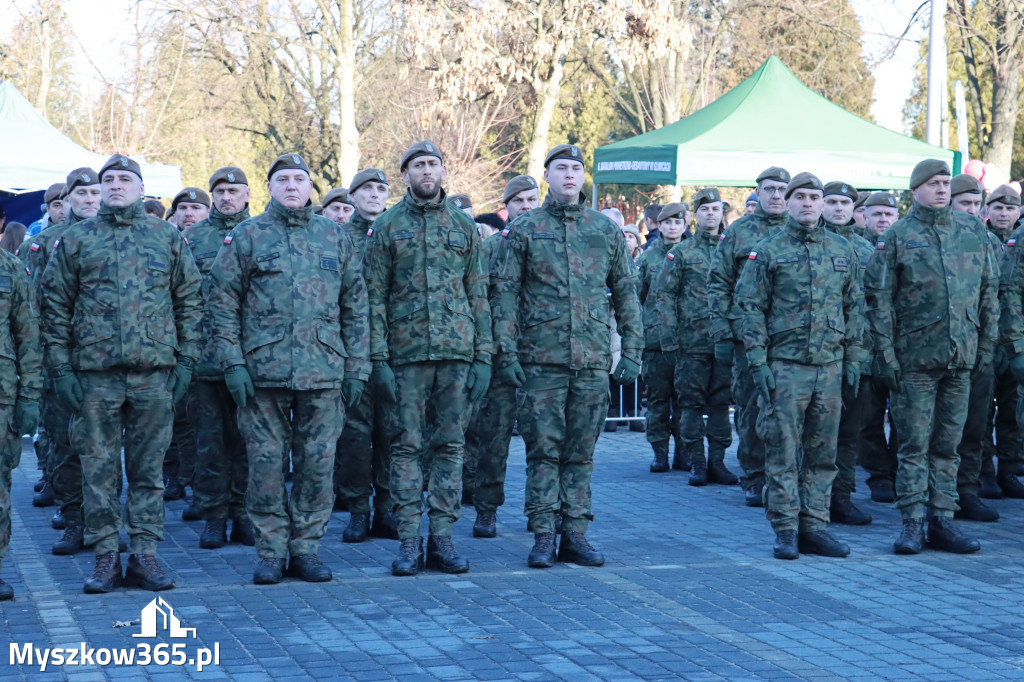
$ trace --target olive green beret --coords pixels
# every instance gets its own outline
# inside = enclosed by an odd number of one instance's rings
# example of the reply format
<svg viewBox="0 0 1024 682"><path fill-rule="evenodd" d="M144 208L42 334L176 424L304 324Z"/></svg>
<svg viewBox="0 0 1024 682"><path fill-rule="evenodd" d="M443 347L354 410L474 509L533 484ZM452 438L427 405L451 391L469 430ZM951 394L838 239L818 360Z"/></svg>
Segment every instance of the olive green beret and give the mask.
<svg viewBox="0 0 1024 682"><path fill-rule="evenodd" d="M508 204L511 199L517 194L523 191L536 189L540 188L537 182L532 176L526 175L520 175L511 179L507 184L504 190L502 203Z"/></svg>
<svg viewBox="0 0 1024 682"><path fill-rule="evenodd" d="M759 174L756 179L756 184L760 184L764 180L774 180L787 183L792 179L789 173L786 169L779 167L773 166L766 169Z"/></svg>
<svg viewBox="0 0 1024 682"><path fill-rule="evenodd" d="M692 209L695 213L701 205L708 203L720 202L722 201L720 193L718 189L713 187L709 187L701 190L697 193L692 203Z"/></svg>
<svg viewBox="0 0 1024 682"><path fill-rule="evenodd" d="M73 170L68 174L63 192L63 196L69 195L76 187L83 186L91 186L99 184L99 175L92 169L88 167L83 167Z"/></svg>
<svg viewBox="0 0 1024 682"><path fill-rule="evenodd" d="M914 168L910 177L910 190L916 189L934 176L939 175L951 175L949 167L946 162L938 159L927 159L918 163Z"/></svg>
<svg viewBox="0 0 1024 682"><path fill-rule="evenodd" d="M983 194L983 189L978 179L966 173L963 173L952 177L950 193L951 197L966 193L970 193Z"/></svg>
<svg viewBox="0 0 1024 682"><path fill-rule="evenodd" d="M566 159L579 162L584 165L584 158L582 150L577 145L567 144L562 144L553 148L546 156L543 164L545 169L554 159Z"/></svg>
<svg viewBox="0 0 1024 682"><path fill-rule="evenodd" d="M440 152L435 145L428 141L419 141L408 148L401 158L400 170L404 171L408 163L414 159L423 156L432 156L436 157L443 162L443 158Z"/></svg>
<svg viewBox="0 0 1024 682"><path fill-rule="evenodd" d="M44 194L44 203L48 204L64 196L65 183L54 183L48 187Z"/></svg>
<svg viewBox="0 0 1024 682"><path fill-rule="evenodd" d="M685 219L687 208L686 204L682 202L676 202L664 206L660 211L656 219L659 223L670 218L676 218Z"/></svg>
<svg viewBox="0 0 1024 682"><path fill-rule="evenodd" d="M388 186L389 184L385 173L381 170L374 168L367 168L357 173L353 178L349 186L348 191L350 195L356 191L360 187L368 182L378 182Z"/></svg>
<svg viewBox="0 0 1024 682"><path fill-rule="evenodd" d="M460 193L459 194L455 194L448 197L448 201L456 207L460 209L472 208L472 201L468 194Z"/></svg>
<svg viewBox="0 0 1024 682"><path fill-rule="evenodd" d="M320 204L312 204L311 207L312 213L316 215L322 215L324 206Z"/></svg>
<svg viewBox="0 0 1024 682"><path fill-rule="evenodd" d="M300 155L293 153L285 153L276 158L269 168L267 175L268 182L277 171L290 169L303 170L309 175L309 169L308 165Z"/></svg>
<svg viewBox="0 0 1024 682"><path fill-rule="evenodd" d="M320 205L322 210L327 208L332 202L339 202L352 205L348 190L344 188L334 188L325 195Z"/></svg>
<svg viewBox="0 0 1024 682"><path fill-rule="evenodd" d="M996 188L987 199L986 205L990 205L994 202L998 201L1005 204L1015 206L1021 206L1021 197L1019 193L1009 185L1003 184Z"/></svg>
<svg viewBox="0 0 1024 682"><path fill-rule="evenodd" d="M864 191L863 192L859 191L858 194L858 198L855 200L854 207L856 209L864 206L867 200L870 195L870 192Z"/></svg>
<svg viewBox="0 0 1024 682"><path fill-rule="evenodd" d="M109 170L126 170L135 174L142 180L141 168L138 163L125 155L119 154L113 154L106 162L100 170L99 175L100 179Z"/></svg>
<svg viewBox="0 0 1024 682"><path fill-rule="evenodd" d="M219 183L242 184L248 186L247 178L244 172L238 167L228 166L216 170L210 178L209 183L209 191L212 192Z"/></svg>
<svg viewBox="0 0 1024 682"><path fill-rule="evenodd" d="M896 198L890 193L886 191L875 191L869 195L864 204L865 207L878 206L884 206L892 208L897 208L898 206Z"/></svg>
<svg viewBox="0 0 1024 682"><path fill-rule="evenodd" d="M186 187L175 196L171 204L171 211L174 212L179 204L183 202L203 204L206 208L210 206L210 199L207 193L197 187Z"/></svg>
<svg viewBox="0 0 1024 682"><path fill-rule="evenodd" d="M823 191L823 196L837 195L846 196L856 203L859 197L859 192L850 184L839 181L834 181L826 184Z"/></svg>
<svg viewBox="0 0 1024 682"><path fill-rule="evenodd" d="M792 178L789 182L786 187L784 196L787 200L794 191L801 188L810 188L820 190L824 190L821 182L814 174L807 172L801 172Z"/></svg>

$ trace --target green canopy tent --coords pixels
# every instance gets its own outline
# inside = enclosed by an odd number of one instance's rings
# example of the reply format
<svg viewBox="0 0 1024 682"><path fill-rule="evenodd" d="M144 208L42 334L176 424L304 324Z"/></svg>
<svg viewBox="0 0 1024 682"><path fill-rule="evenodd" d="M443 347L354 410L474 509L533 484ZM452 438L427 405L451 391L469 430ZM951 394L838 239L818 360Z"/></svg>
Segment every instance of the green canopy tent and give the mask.
<svg viewBox="0 0 1024 682"><path fill-rule="evenodd" d="M908 189L911 170L923 158L945 159L955 175L960 172L961 153L937 147L883 128L849 112L806 87L777 57L771 56L753 75L707 106L678 121L647 133L597 148L594 154L594 196L596 200L598 184L616 183L685 186L753 186L756 175L767 166L781 165L793 173L811 171L824 181L841 180L863 189Z"/></svg>

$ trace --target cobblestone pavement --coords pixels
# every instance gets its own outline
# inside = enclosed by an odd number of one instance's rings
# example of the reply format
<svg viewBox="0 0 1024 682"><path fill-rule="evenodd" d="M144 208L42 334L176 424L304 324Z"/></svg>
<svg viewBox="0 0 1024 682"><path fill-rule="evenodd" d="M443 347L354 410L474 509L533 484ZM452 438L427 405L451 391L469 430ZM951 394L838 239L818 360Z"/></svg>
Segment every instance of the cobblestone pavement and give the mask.
<svg viewBox="0 0 1024 682"><path fill-rule="evenodd" d="M525 559L533 543L522 516L524 461L522 440L515 438L509 463L508 502L499 513L499 538L472 539L473 510L468 508L454 530L456 546L471 561L471 572L454 577L430 571L411 578L393 578L389 569L399 543L380 539L347 546L339 539L348 514L335 513L320 555L334 569L334 581L317 585L288 580L277 586L251 586L254 550L235 544L214 552L197 548L202 524L181 522L182 501L168 503L167 539L160 545L160 560L176 574L177 588L160 594L197 638L138 639L140 611L157 595L127 588L102 597L82 594L82 583L94 567L91 551L70 558L50 556L49 547L58 534L48 526L52 510L31 507L32 484L38 476L30 447L14 477L13 541L1 575L16 589L16 601L0 604L0 640L40 648L119 648L185 642L189 658L200 647L219 648L219 662L198 673L195 666L47 666L0 662L0 679L117 679L147 675L157 679L317 680L514 679L770 679L1024 679L1024 625L1021 524L1024 502L1011 500L992 501L1003 518L996 524L963 524L984 543L981 553L964 557L929 551L915 557L896 557L890 548L899 527L898 511L870 502L862 472L854 499L875 517L871 526L831 528L854 551L846 560L807 557L788 563L771 558L772 533L760 510L744 507L739 487L689 488L686 473L649 474L650 452L642 434L621 431L600 438L594 480L595 519L588 536L608 557L602 569L560 564L546 571L527 569ZM726 462L737 471L733 448Z"/></svg>

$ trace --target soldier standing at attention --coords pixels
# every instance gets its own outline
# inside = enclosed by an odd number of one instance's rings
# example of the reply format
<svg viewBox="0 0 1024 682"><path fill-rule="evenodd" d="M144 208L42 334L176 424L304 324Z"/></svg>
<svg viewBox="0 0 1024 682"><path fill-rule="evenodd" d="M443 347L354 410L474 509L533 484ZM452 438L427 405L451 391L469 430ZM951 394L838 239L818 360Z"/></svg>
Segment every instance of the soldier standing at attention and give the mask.
<svg viewBox="0 0 1024 682"><path fill-rule="evenodd" d="M193 481L194 499L206 524L198 543L202 549L217 549L227 543L227 521L232 520L231 540L250 546L255 545L255 531L244 509L249 471L245 442L238 430L236 405L224 381L224 370L217 356L217 345L212 335L213 324L209 305L212 267L225 239L234 227L250 217L249 210L250 189L244 172L240 168L228 166L214 171L209 183L213 206L207 219L194 224L183 231L203 280L204 314L200 354L194 380L188 392L189 410L196 436L197 456Z"/></svg>
<svg viewBox="0 0 1024 682"><path fill-rule="evenodd" d="M435 456L428 473L429 533L426 565L451 574L469 571L468 561L459 556L452 542L452 527L459 517L464 441L471 403L485 395L490 380L492 347L487 292L487 274L474 221L448 201L440 184L447 178L440 150L425 140L411 146L402 157L400 169L409 189L403 200L375 221L366 254L366 279L370 297L372 383L386 404L387 422L391 446L391 494L396 511L401 548L392 566L392 575L414 575L425 566L420 529L423 507L423 472L419 460L428 442Z"/></svg>
<svg viewBox="0 0 1024 682"><path fill-rule="evenodd" d="M732 363L732 396L736 409L736 424L739 441L737 457L744 472L741 482L747 506L762 507L765 459L764 446L755 428L758 414L757 392L754 387L741 340L740 327L741 314L736 299L736 285L754 247L758 242L783 228L787 220L786 200L782 197L792 176L785 169L773 166L763 171L756 179L758 204L752 213L737 219L721 236L708 274L708 293L711 317L710 326L716 361L720 363Z"/></svg>
<svg viewBox="0 0 1024 682"><path fill-rule="evenodd" d="M300 155L288 153L277 157L266 174L271 200L265 212L238 225L227 235L212 267L209 306L227 387L238 406L238 428L246 444L250 470L245 510L255 527L258 562L253 574L256 585L280 582L289 554L288 574L308 582L328 582L333 574L318 558L319 541L325 533L333 505L332 481L335 449L344 424L344 409L357 403L368 375L366 288L353 242L330 220L313 214L308 202L312 189L308 167ZM290 451L294 478L290 498L286 499L284 466Z"/></svg>
<svg viewBox="0 0 1024 682"><path fill-rule="evenodd" d="M321 206L321 215L331 220L341 227L350 221L355 211L355 207L351 202L348 189L344 188L336 188L329 191L324 197Z"/></svg>
<svg viewBox="0 0 1024 682"><path fill-rule="evenodd" d="M558 559L584 565L603 565L604 555L590 545L585 534L592 516L590 484L595 444L607 414L611 337L608 289L622 341L622 357L612 375L621 383L631 383L639 374L643 337L641 317L636 292L636 272L617 224L586 206L579 195L584 181L583 153L577 145L561 144L547 153L544 176L550 189L542 207L523 216L503 231L494 265L496 277L491 299L500 379L521 389L520 427L526 446L527 472L525 510L536 538L527 565L537 568L553 567L555 559L555 516L560 514L563 520Z"/></svg>
<svg viewBox="0 0 1024 682"><path fill-rule="evenodd" d="M164 516L162 462L171 438L173 407L185 393L196 361L203 307L200 275L181 233L144 212L144 185L138 163L117 153L100 170L101 206L96 216L72 225L63 233L43 276L44 335L47 363L56 396L72 414L69 425L70 441L82 460L85 542L94 546L96 569L84 586L85 593L107 593L123 582L117 536L122 524L119 494L121 444L129 492L124 517L130 541L130 554L124 583L150 590L171 589L175 584L155 560L156 543L162 539Z"/></svg>
<svg viewBox="0 0 1024 682"><path fill-rule="evenodd" d="M683 446L676 455L693 466L688 485L703 486L709 482L735 486L739 480L724 464L725 451L731 443L732 432L729 417L731 364L716 361L709 335L710 317L707 294L707 274L722 228L723 210L719 191L715 188L704 188L696 196L692 205L697 228L693 237L682 241L670 250L652 291L660 316L661 350L674 351L678 354L674 372L675 391L679 402L679 437ZM707 459L704 454L705 435L708 442ZM706 428L704 418L706 413L708 417Z"/></svg>
<svg viewBox="0 0 1024 682"><path fill-rule="evenodd" d="M992 361L999 315L997 266L983 226L977 218L950 209L950 170L945 162L931 158L916 165L909 180L914 199L911 212L880 237L864 280L879 379L891 392L891 414L899 434L896 504L903 518L903 531L894 544L896 554L918 554L926 542L929 547L961 554L980 550L980 542L962 533L952 519L957 507L956 477L960 459L956 451L966 419L972 373L983 372ZM924 528L926 511L929 516L926 538Z"/></svg>

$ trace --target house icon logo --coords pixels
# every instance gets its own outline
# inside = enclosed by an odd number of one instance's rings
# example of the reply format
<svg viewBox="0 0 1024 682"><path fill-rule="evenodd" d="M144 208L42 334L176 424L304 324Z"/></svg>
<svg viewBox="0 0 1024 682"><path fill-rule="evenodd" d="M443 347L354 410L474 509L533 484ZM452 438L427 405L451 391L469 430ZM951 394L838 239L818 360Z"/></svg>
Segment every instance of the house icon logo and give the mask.
<svg viewBox="0 0 1024 682"><path fill-rule="evenodd" d="M171 638L187 638L191 632L191 638L196 638L196 628L182 628L178 618L174 614L173 609L162 597L157 597L141 610L141 632L131 635L135 638L153 638L157 637L158 630L165 630Z"/></svg>

